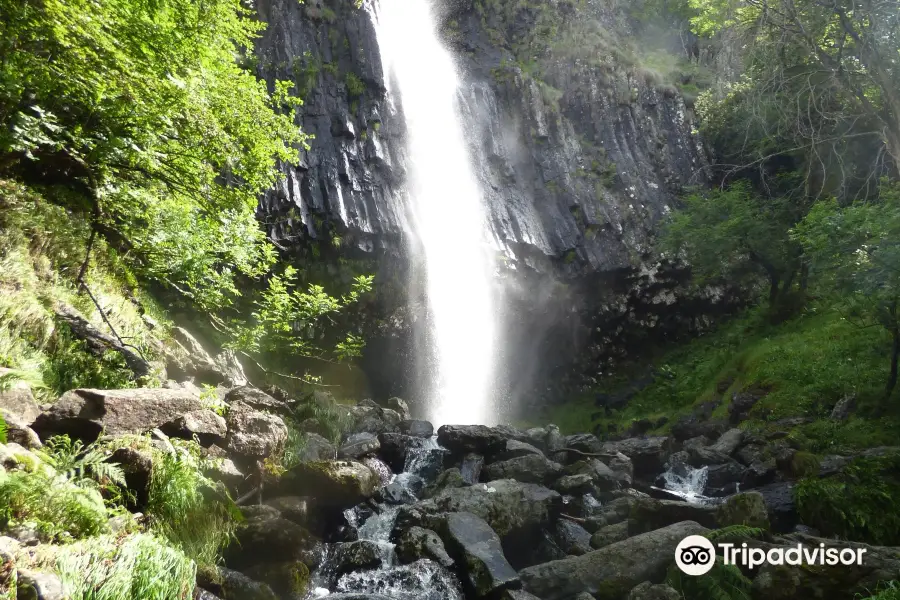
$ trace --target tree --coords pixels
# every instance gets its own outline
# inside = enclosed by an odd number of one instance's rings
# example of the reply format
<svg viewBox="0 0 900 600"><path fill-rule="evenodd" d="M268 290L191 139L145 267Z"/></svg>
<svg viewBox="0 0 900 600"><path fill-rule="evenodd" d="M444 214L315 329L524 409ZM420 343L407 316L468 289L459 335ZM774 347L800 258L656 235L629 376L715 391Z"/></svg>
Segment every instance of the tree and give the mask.
<svg viewBox="0 0 900 600"><path fill-rule="evenodd" d="M739 31L746 70L740 81L733 83L725 97L727 122L739 167L761 163L777 154L804 152L807 172L823 179L848 168L849 150L860 151L853 141L880 140L879 149L871 156L865 147L857 162L869 168L868 175L880 175L877 167L886 153L895 172L900 172L900 0L690 0L698 15L692 21L695 31L706 36L725 30ZM812 195L828 194L828 188L844 186L843 180L829 187L824 181L812 182ZM717 106L708 106L707 114L717 114Z"/></svg>
<svg viewBox="0 0 900 600"><path fill-rule="evenodd" d="M784 197L766 198L755 193L747 181L733 183L728 189L697 192L685 197L683 209L674 214L663 236L663 247L677 256L684 257L701 282L727 279L733 283L745 285L763 278L768 284L768 300L772 308L791 289L802 269L800 246L789 237L789 230L800 219L795 205Z"/></svg>
<svg viewBox="0 0 900 600"><path fill-rule="evenodd" d="M890 396L897 384L900 355L900 184L883 181L880 190L877 200L857 202L842 208L834 199L818 202L791 235L803 246L813 271L823 286L833 291L848 318L856 321L862 326L874 323L885 328L891 335L890 373L886 386L886 394Z"/></svg>
<svg viewBox="0 0 900 600"><path fill-rule="evenodd" d="M0 174L53 190L56 200L91 217L93 235L102 234L128 257L135 271L180 291L205 308L227 305L238 292L233 280L238 273L257 278L268 270L275 256L253 216L259 194L276 182L278 161L294 163L305 138L293 122L293 106L299 101L289 96L290 83L276 82L273 90L235 61L249 49L261 24L236 0L0 0Z"/></svg>

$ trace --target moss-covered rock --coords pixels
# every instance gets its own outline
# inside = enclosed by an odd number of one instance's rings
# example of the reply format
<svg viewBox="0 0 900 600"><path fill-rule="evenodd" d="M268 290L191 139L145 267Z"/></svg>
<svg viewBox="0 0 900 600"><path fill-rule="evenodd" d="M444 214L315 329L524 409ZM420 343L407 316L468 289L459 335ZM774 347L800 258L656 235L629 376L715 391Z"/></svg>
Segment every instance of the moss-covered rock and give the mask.
<svg viewBox="0 0 900 600"><path fill-rule="evenodd" d="M764 497L758 492L751 491L734 495L728 498L725 503L719 506L716 512L716 521L720 527L726 527L732 525L741 525L769 529L770 525Z"/></svg>
<svg viewBox="0 0 900 600"><path fill-rule="evenodd" d="M284 475L279 485L280 491L285 495L307 496L313 499L316 505L337 511L351 507L373 496L379 483L379 477L368 467L356 461L314 461L297 465Z"/></svg>
<svg viewBox="0 0 900 600"><path fill-rule="evenodd" d="M308 591L310 574L309 568L303 561L286 561L262 564L249 568L245 572L249 577L266 584L279 596L294 597L305 597Z"/></svg>

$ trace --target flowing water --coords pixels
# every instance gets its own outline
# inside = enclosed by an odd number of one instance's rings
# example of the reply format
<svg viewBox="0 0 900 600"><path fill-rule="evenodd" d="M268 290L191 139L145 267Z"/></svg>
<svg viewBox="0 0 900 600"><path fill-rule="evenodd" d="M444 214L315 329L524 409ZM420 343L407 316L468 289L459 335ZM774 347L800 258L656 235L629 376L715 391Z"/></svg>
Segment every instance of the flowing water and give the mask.
<svg viewBox="0 0 900 600"><path fill-rule="evenodd" d="M374 0L370 8L373 17L389 93L394 110L402 110L407 128L408 157L408 190L415 236L421 242L426 272L426 292L429 308L428 337L435 363L427 368L432 382L426 417L437 426L444 424L494 424L498 419L491 399L496 351L496 317L492 284L494 273L493 249L489 246L483 197L473 169L459 110L460 79L455 61L438 37L429 0Z"/></svg>
<svg viewBox="0 0 900 600"><path fill-rule="evenodd" d="M678 467L670 468L661 475L665 485L664 489L676 495L693 504L716 504L722 501L718 498L713 498L703 495L706 487L708 476L708 467L693 468L687 465L679 465Z"/></svg>
<svg viewBox="0 0 900 600"><path fill-rule="evenodd" d="M322 564L312 577L309 598L328 598L334 594L381 594L396 600L464 600L458 580L451 572L433 561L423 559L407 564L400 564L390 539L390 535L400 507L381 504L373 515L367 507L358 507L345 511L345 517L348 523L356 529L360 540L368 540L377 544L382 564L379 568L348 573L335 578L335 558L338 545L330 545L327 549ZM436 437L418 441L417 445L408 450L404 472L393 476L388 484L398 484L404 487L410 502L415 502L419 481L432 479L441 468L444 450L437 444Z"/></svg>

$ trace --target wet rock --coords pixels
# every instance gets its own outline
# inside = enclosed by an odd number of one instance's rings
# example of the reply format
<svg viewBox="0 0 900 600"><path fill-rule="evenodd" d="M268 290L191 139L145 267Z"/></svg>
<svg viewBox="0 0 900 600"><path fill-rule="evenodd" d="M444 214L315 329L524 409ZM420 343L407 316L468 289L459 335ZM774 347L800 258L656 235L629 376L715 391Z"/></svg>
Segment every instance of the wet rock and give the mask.
<svg viewBox="0 0 900 600"><path fill-rule="evenodd" d="M590 546L595 549L599 549L620 541L627 539L629 536L627 520L621 522L604 526L597 530L591 537L589 541Z"/></svg>
<svg viewBox="0 0 900 600"><path fill-rule="evenodd" d="M720 528L732 525L743 525L766 529L770 526L766 504L763 495L758 492L752 491L737 494L728 498L725 503L719 506L716 512L716 520Z"/></svg>
<svg viewBox="0 0 900 600"><path fill-rule="evenodd" d="M594 483L592 478L589 474L565 475L553 483L550 487L564 495L569 495L571 496L585 494L594 492Z"/></svg>
<svg viewBox="0 0 900 600"><path fill-rule="evenodd" d="M402 399L398 397L392 397L387 400L386 407L396 412L400 418L400 420L407 421L412 419L411 412L407 403Z"/></svg>
<svg viewBox="0 0 900 600"><path fill-rule="evenodd" d="M506 559L498 536L484 520L477 515L465 512L454 512L447 515L441 534L450 555L455 557L466 576L465 582L477 598L483 598L496 593L503 588L518 587L518 575Z"/></svg>
<svg viewBox="0 0 900 600"><path fill-rule="evenodd" d="M393 481L379 490L378 495L384 503L395 505L415 503L418 499L412 488L417 488L421 491L424 486L424 481L414 475L405 474L411 478L414 478L412 486L409 482Z"/></svg>
<svg viewBox="0 0 900 600"><path fill-rule="evenodd" d="M677 544L688 535L699 535L709 531L696 523L687 521L626 539L581 556L572 557L526 568L519 572L525 590L545 600L564 600L582 592L592 593L598 600L618 600L626 595L637 585L645 581L662 580L671 561Z"/></svg>
<svg viewBox="0 0 900 600"><path fill-rule="evenodd" d="M576 462L566 468L566 473L573 475L577 475L582 474L590 476L596 489L600 492L612 491L631 484L631 480L627 477L627 472L621 470L617 472L612 470L609 466L597 459L588 459Z"/></svg>
<svg viewBox="0 0 900 600"><path fill-rule="evenodd" d="M366 406L360 405L348 408L354 422L348 430L348 433L371 433L376 434L397 432L399 423L402 419L396 411L378 406L373 404L372 406Z"/></svg>
<svg viewBox="0 0 900 600"><path fill-rule="evenodd" d="M425 558L436 562L446 568L452 568L455 564L448 554L442 541L436 532L418 526L414 526L404 532L397 543L396 550L399 559L404 563L410 563Z"/></svg>
<svg viewBox="0 0 900 600"><path fill-rule="evenodd" d="M664 584L651 584L648 580L632 589L628 596L627 600L681 600L682 596L674 589L668 585Z"/></svg>
<svg viewBox="0 0 900 600"><path fill-rule="evenodd" d="M443 425L438 430L438 443L443 447L449 450L451 454L461 456L470 453L485 455L501 452L505 447L507 438L495 429L482 425Z"/></svg>
<svg viewBox="0 0 900 600"><path fill-rule="evenodd" d="M558 519L554 525L553 530L554 539L558 547L567 555L581 555L591 551L591 534L578 524L567 519Z"/></svg>
<svg viewBox="0 0 900 600"><path fill-rule="evenodd" d="M765 446L759 443L745 445L735 453L735 458L740 462L746 466L750 466L752 464L765 462L766 458Z"/></svg>
<svg viewBox="0 0 900 600"><path fill-rule="evenodd" d="M230 405L234 403L239 402L244 404L255 410L266 412L276 413L282 415L289 415L291 411L285 401L279 400L257 388L245 385L233 388L225 395L225 401Z"/></svg>
<svg viewBox="0 0 900 600"><path fill-rule="evenodd" d="M304 437L305 443L301 452L298 458L303 462L317 461L322 460L332 460L337 458L337 451L334 445L322 436L314 433L306 433Z"/></svg>
<svg viewBox="0 0 900 600"><path fill-rule="evenodd" d="M267 500L266 505L278 511L282 517L302 526L307 526L311 515L311 503L309 498L304 496L282 496Z"/></svg>
<svg viewBox="0 0 900 600"><path fill-rule="evenodd" d="M20 445L25 448L34 450L39 449L43 446L39 437L36 432L32 429L24 419L4 409L0 408L0 415L5 423L6 427L6 440Z"/></svg>
<svg viewBox="0 0 900 600"><path fill-rule="evenodd" d="M340 544L337 549L332 563L335 578L354 571L372 569L381 566L385 556L381 548L377 543L367 540L360 540L352 542Z"/></svg>
<svg viewBox="0 0 900 600"><path fill-rule="evenodd" d="M486 466L482 475L483 480L490 481L501 479L512 479L525 483L545 484L558 478L562 472L562 465L552 462L542 455L529 454L504 461L492 463Z"/></svg>
<svg viewBox="0 0 900 600"><path fill-rule="evenodd" d="M226 442L226 447L229 452L246 457L264 458L276 453L282 449L287 438L288 431L283 421L279 416L255 410L240 402L234 402L231 406L227 416L228 434Z"/></svg>
<svg viewBox="0 0 900 600"><path fill-rule="evenodd" d="M418 443L417 438L399 433L380 433L378 436L380 446L379 455L390 467L395 472L403 472L407 454L409 448L414 446Z"/></svg>
<svg viewBox="0 0 900 600"><path fill-rule="evenodd" d="M467 484L459 468L452 468L446 470L441 473L432 485L428 486L422 496L424 500L436 496L449 489L465 487Z"/></svg>
<svg viewBox="0 0 900 600"><path fill-rule="evenodd" d="M40 409L33 395L30 385L25 381L18 379L14 379L9 385L0 391L0 410L14 417L25 425L31 425L41 413ZM4 368L0 368L0 377L11 372L11 370Z"/></svg>
<svg viewBox="0 0 900 600"><path fill-rule="evenodd" d="M230 567L242 569L259 564L292 560L301 560L316 547L316 540L303 526L282 517L272 507L264 506L268 511L248 516L238 527L236 533L236 543L229 545L226 551L226 563Z"/></svg>
<svg viewBox="0 0 900 600"><path fill-rule="evenodd" d="M472 453L468 453L463 459L460 470L463 480L467 485L473 485L479 481L484 463L484 457L478 454Z"/></svg>
<svg viewBox="0 0 900 600"><path fill-rule="evenodd" d="M688 458L687 463L693 467L700 468L704 466L722 465L733 461L728 454L715 450L711 447L695 446L691 446L686 452Z"/></svg>
<svg viewBox="0 0 900 600"><path fill-rule="evenodd" d="M730 460L723 464L711 465L708 467L706 488L703 493L708 496L717 497L723 497L735 493L738 485L743 479L746 468L736 461Z"/></svg>
<svg viewBox="0 0 900 600"><path fill-rule="evenodd" d="M201 409L192 411L179 416L175 420L160 427L163 432L172 437L191 439L196 435L201 445L207 447L213 444L223 444L227 434L227 425L225 419L210 409Z"/></svg>
<svg viewBox="0 0 900 600"><path fill-rule="evenodd" d="M753 490L763 495L771 527L774 532L788 532L792 530L799 520L799 518L793 496L793 484L786 482L777 482Z"/></svg>
<svg viewBox="0 0 900 600"><path fill-rule="evenodd" d="M586 453L598 453L602 452L602 443L595 435L586 433L567 436L563 439L563 443L564 447L574 449Z"/></svg>
<svg viewBox="0 0 900 600"><path fill-rule="evenodd" d="M403 420L398 425L399 433L415 437L430 438L434 433L434 428L430 422L422 420Z"/></svg>
<svg viewBox="0 0 900 600"><path fill-rule="evenodd" d="M634 533L642 533L685 521L692 521L709 528L717 528L716 507L688 503L683 501L661 500L650 498L638 498L633 502L629 517L629 532Z"/></svg>
<svg viewBox="0 0 900 600"><path fill-rule="evenodd" d="M277 596L267 584L254 580L240 572L224 567L216 567L212 568L198 569L197 578L197 584L204 589L225 600L278 600Z"/></svg>
<svg viewBox="0 0 900 600"><path fill-rule="evenodd" d="M614 472L621 483L626 486L631 485L634 477L634 467L631 459L620 452L618 452L605 463Z"/></svg>
<svg viewBox="0 0 900 600"><path fill-rule="evenodd" d="M742 430L737 428L732 428L721 435L717 440L710 448L712 450L729 456L735 452L742 443L744 434Z"/></svg>
<svg viewBox="0 0 900 600"><path fill-rule="evenodd" d="M342 510L353 506L373 496L380 482L375 473L368 467L360 463L351 461L315 461L308 463L302 463L292 468L282 478L278 488L285 495L299 495L314 498L317 505L335 510Z"/></svg>
<svg viewBox="0 0 900 600"><path fill-rule="evenodd" d="M17 594L16 598L20 600L66 600L68 596L59 578L52 573L22 569L17 569Z"/></svg>
<svg viewBox="0 0 900 600"><path fill-rule="evenodd" d="M44 439L53 435L65 435L93 442L101 433L112 437L135 433L142 433L174 420L182 414L203 408L198 397L186 392L160 388L111 390L79 389L67 392L47 411L38 416L32 428Z"/></svg>
<svg viewBox="0 0 900 600"><path fill-rule="evenodd" d="M543 456L543 452L533 445L514 439L506 440L505 448L492 457L492 461L503 461L531 454Z"/></svg>
<svg viewBox="0 0 900 600"><path fill-rule="evenodd" d="M338 458L343 459L358 459L363 456L376 453L380 448L380 443L377 436L371 433L364 432L350 435L338 451Z"/></svg>
<svg viewBox="0 0 900 600"><path fill-rule="evenodd" d="M380 486L385 486L391 481L393 474L388 465L375 456L365 456L358 461L370 469L376 474Z"/></svg>
<svg viewBox="0 0 900 600"><path fill-rule="evenodd" d="M504 590L500 597L500 600L540 600L539 598L523 590Z"/></svg>
<svg viewBox="0 0 900 600"><path fill-rule="evenodd" d="M663 470L670 451L670 439L666 437L649 437L647 438L632 438L615 442L607 442L602 445L602 451L608 453L620 452L629 458L633 465L635 476L654 475Z"/></svg>
<svg viewBox="0 0 900 600"><path fill-rule="evenodd" d="M254 580L267 584L278 596L293 598L304 598L308 592L310 575L309 567L303 561L283 561L277 562L260 564L245 570L245 574Z"/></svg>

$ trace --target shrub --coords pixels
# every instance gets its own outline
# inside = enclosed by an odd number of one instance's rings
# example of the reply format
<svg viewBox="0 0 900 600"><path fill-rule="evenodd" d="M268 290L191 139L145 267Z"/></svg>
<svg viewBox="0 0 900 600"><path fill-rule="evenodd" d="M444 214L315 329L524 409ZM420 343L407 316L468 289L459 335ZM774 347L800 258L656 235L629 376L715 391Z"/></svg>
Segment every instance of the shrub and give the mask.
<svg viewBox="0 0 900 600"><path fill-rule="evenodd" d="M361 96L365 90L365 85L359 77L352 72L348 72L345 77L345 82L349 96L353 98Z"/></svg>
<svg viewBox="0 0 900 600"><path fill-rule="evenodd" d="M69 600L189 600L194 592L196 570L195 563L177 549L170 547L151 534L137 533L122 537L106 535L62 547L56 552L56 569L68 593Z"/></svg>

